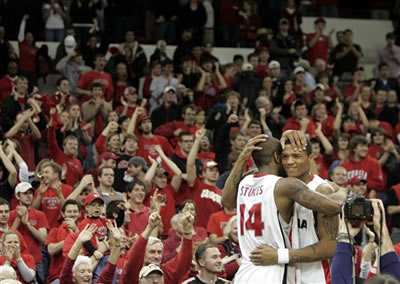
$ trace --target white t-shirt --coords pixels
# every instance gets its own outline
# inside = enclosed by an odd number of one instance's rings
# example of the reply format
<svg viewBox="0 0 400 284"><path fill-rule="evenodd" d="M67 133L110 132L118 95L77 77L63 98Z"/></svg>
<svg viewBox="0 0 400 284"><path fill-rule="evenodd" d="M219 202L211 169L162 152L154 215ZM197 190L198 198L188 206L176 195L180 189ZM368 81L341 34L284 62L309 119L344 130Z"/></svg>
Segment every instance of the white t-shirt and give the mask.
<svg viewBox="0 0 400 284"><path fill-rule="evenodd" d="M64 22L62 17L56 10L52 9L50 4L44 4L43 6L43 10L47 9L51 9L50 15L49 16L46 21L45 26L46 29L64 29ZM60 5L57 3L54 5L58 8L60 8Z"/></svg>

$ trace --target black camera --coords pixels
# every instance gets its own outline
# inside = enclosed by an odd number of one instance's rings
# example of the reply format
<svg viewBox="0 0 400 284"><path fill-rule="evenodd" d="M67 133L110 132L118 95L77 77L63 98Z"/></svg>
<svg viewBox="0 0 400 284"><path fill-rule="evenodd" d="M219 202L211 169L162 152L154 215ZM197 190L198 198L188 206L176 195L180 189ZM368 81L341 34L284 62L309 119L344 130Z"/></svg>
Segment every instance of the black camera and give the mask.
<svg viewBox="0 0 400 284"><path fill-rule="evenodd" d="M371 200L367 199L366 199L362 196L355 196L345 201L344 210L344 215L345 219L350 220L363 220L372 221L373 215L373 209Z"/></svg>

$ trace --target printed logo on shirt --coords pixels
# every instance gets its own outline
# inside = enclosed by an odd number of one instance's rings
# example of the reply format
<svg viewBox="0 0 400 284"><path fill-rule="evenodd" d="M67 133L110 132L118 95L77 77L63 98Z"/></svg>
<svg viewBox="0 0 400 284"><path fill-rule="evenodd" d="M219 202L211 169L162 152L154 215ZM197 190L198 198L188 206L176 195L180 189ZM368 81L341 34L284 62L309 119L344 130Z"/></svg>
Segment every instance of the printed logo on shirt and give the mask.
<svg viewBox="0 0 400 284"><path fill-rule="evenodd" d="M29 220L29 222L32 226L36 226L38 222L36 221L38 220Z"/></svg>
<svg viewBox="0 0 400 284"><path fill-rule="evenodd" d="M93 82L93 84L96 83L101 83L103 87L104 89L104 87L108 87L109 85L109 81L105 79L99 78L97 80L96 78Z"/></svg>
<svg viewBox="0 0 400 284"><path fill-rule="evenodd" d="M217 194L214 192L207 189L203 189L201 193L201 198L211 199L211 200L220 204L221 204L221 196L218 194Z"/></svg>
<svg viewBox="0 0 400 284"><path fill-rule="evenodd" d="M356 177L363 180L367 180L368 176L368 173L363 170L350 170L352 171L348 171L348 180L350 180L352 178Z"/></svg>
<svg viewBox="0 0 400 284"><path fill-rule="evenodd" d="M60 201L58 197L43 197L41 202L44 206L47 209L54 210L58 210L59 204L60 206Z"/></svg>
<svg viewBox="0 0 400 284"><path fill-rule="evenodd" d="M104 226L102 226L97 229L97 234L101 235L102 236L108 235L107 234L107 228Z"/></svg>
<svg viewBox="0 0 400 284"><path fill-rule="evenodd" d="M307 229L307 220L303 219L297 219L298 223L298 228L301 229Z"/></svg>

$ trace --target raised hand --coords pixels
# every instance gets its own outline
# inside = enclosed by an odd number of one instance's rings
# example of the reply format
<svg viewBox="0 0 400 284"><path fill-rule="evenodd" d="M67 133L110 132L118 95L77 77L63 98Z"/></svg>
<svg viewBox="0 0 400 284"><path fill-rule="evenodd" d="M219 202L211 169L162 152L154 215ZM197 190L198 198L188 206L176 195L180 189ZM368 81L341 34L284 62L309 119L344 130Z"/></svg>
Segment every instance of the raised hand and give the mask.
<svg viewBox="0 0 400 284"><path fill-rule="evenodd" d="M157 227L161 222L161 218L159 214L155 212L154 212L150 214L148 222L149 227L153 229Z"/></svg>
<svg viewBox="0 0 400 284"><path fill-rule="evenodd" d="M260 134L250 139L245 146L240 155L243 159L248 160L251 156L253 151L259 150L263 149L260 147L255 145L259 143L264 142L268 139L268 136L264 134Z"/></svg>
<svg viewBox="0 0 400 284"><path fill-rule="evenodd" d="M111 233L111 236L115 242L120 242L122 238L122 236L121 232L117 226L115 221L111 222L107 222L106 225L108 229Z"/></svg>
<svg viewBox="0 0 400 284"><path fill-rule="evenodd" d="M184 215L182 217L182 221L183 229L184 233L191 233L193 229L194 217L188 212L184 212L186 213L180 213Z"/></svg>
<svg viewBox="0 0 400 284"><path fill-rule="evenodd" d="M82 243L84 243L91 240L93 236L97 229L97 225L95 224L86 225L84 229L82 230L77 239L78 240Z"/></svg>
<svg viewBox="0 0 400 284"><path fill-rule="evenodd" d="M304 133L302 131L292 130L288 130L283 133L281 138L280 140L282 148L283 149L285 149L286 143L289 139L290 143L290 144L294 146L296 150L306 150L307 140Z"/></svg>
<svg viewBox="0 0 400 284"><path fill-rule="evenodd" d="M196 131L195 135L196 139L200 139L199 140L206 134L206 130L204 127Z"/></svg>
<svg viewBox="0 0 400 284"><path fill-rule="evenodd" d="M162 195L160 194L158 194L158 189L155 189L154 193L150 198L150 204L151 212L154 212L159 213L161 209L162 201Z"/></svg>

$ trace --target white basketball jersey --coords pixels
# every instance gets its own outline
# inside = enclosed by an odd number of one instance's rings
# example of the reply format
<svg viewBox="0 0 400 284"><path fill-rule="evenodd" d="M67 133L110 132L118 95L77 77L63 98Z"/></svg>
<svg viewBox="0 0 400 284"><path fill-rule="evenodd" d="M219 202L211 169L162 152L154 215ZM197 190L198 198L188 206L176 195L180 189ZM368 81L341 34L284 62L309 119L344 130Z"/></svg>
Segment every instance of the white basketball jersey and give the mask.
<svg viewBox="0 0 400 284"><path fill-rule="evenodd" d="M297 220L293 220L292 225L292 242L291 244L293 249L304 248L320 241L315 229L315 224L314 213L313 211L302 206L295 202L295 209L297 217ZM300 263L296 264L296 273L298 279L300 277L302 284L325 284L326 281L324 269L322 261L311 263ZM315 191L319 185L328 183L327 181L314 174L308 185L309 189Z"/></svg>
<svg viewBox="0 0 400 284"><path fill-rule="evenodd" d="M249 175L242 180L239 185L237 199L237 220L239 245L241 249L242 259L241 264L235 278L234 283L245 284L269 283L273 284L278 283L293 283L290 279L294 279L295 273L295 269L286 265L262 266L256 266L250 262L250 255L259 245L266 244L275 248L289 248L288 233L284 230L290 230L290 224L283 224L280 218L278 210L275 203L274 194L274 189L276 184L280 177L273 175Z"/></svg>

